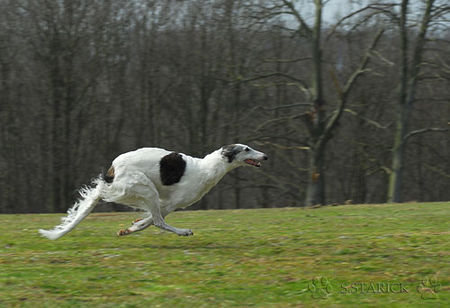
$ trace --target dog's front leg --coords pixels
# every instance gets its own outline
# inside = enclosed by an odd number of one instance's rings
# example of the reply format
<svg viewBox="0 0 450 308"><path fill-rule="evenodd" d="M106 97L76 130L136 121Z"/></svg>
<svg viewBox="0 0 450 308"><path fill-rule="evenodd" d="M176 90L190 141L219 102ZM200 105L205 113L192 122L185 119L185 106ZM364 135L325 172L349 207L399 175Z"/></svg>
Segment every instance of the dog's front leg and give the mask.
<svg viewBox="0 0 450 308"><path fill-rule="evenodd" d="M176 228L171 226L167 224L161 214L161 210L159 204L154 204L150 207L150 211L152 214L153 218L153 222L155 226L164 230L178 234L180 236L188 236L193 235L193 233L190 229L186 229Z"/></svg>
<svg viewBox="0 0 450 308"><path fill-rule="evenodd" d="M189 229L181 229L173 227L167 224L164 219L161 213L161 205L159 199L159 195L158 191L155 186L150 179L140 172L136 172L128 176L136 181L131 187L128 187L128 193L133 195L136 197L137 201L135 205L137 207L145 210L151 213L152 219L155 226L164 230L172 232L177 234L181 236L186 236L193 235L193 232ZM131 233L128 228L125 232L130 233ZM165 216L169 213L164 213Z"/></svg>

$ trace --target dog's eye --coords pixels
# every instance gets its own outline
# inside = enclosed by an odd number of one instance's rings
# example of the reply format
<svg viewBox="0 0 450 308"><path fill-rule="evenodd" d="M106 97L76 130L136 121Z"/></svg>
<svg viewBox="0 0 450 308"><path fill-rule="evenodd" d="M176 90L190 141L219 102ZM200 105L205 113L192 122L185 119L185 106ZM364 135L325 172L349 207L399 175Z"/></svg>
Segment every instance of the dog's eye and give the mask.
<svg viewBox="0 0 450 308"><path fill-rule="evenodd" d="M249 152L250 150L247 146L245 149L246 152Z"/></svg>

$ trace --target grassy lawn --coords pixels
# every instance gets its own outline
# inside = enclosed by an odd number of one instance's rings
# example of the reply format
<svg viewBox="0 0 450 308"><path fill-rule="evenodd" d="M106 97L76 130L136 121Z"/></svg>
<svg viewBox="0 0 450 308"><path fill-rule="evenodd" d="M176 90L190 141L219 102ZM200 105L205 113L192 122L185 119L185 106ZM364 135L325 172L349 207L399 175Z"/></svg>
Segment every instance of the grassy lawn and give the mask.
<svg viewBox="0 0 450 308"><path fill-rule="evenodd" d="M141 217L139 213L107 213L91 214L73 231L59 240L52 241L39 237L37 229L54 227L63 215L0 215L0 307L146 307L150 306L173 307L258 306L278 307L295 306L320 307L344 307L349 305L373 307L450 307L449 232L450 203L412 203L392 205L354 205L308 209L294 208L214 211L178 212L168 215L168 223L180 228L191 228L196 234L192 237L179 237L152 227L139 233L119 238L114 235L117 230L128 226L133 219Z"/></svg>

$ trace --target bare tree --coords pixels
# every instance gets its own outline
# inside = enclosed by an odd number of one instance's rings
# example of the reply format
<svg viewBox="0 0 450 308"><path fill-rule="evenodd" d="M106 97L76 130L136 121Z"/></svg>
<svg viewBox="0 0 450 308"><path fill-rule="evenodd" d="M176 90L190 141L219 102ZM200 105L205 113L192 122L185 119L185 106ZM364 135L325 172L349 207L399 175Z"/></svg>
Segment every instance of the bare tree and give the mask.
<svg viewBox="0 0 450 308"><path fill-rule="evenodd" d="M299 86L304 92L305 103L298 104L299 106L310 105L310 109L299 116L307 129L308 135L304 138L299 138L299 144L307 147L309 154L308 168L309 172L306 194L305 205L323 204L325 200L325 161L326 147L338 125L348 100L351 91L357 81L366 71L373 50L381 37L383 30L378 31L355 69L347 78L342 86L336 78L332 77L337 94L337 98L333 109L327 112L328 105L324 93L325 87L323 49L324 42L322 38L323 28L322 16L324 7L327 1L314 0L313 22L308 24L301 9L297 7L293 1L283 0L275 2L272 6L263 7L263 18L267 16L271 17L283 14L291 15L297 23L296 33L309 44L310 56L305 59L311 62L310 78L309 82L293 75L280 72L271 73L257 78L265 78L275 76L282 76Z"/></svg>
<svg viewBox="0 0 450 308"><path fill-rule="evenodd" d="M401 45L400 50L400 71L401 71L397 110L396 129L394 140L391 173L389 179L388 195L387 202L402 202L402 191L404 168L404 153L406 144L411 137L428 132L438 132L447 131L447 129L429 127L411 131L409 129L409 122L415 100L421 70L423 63L423 57L426 41L427 33L434 18L439 17L441 13L450 10L447 5L437 6L435 0L425 0L425 7L421 19L418 25L418 31L414 38L414 33L410 29L410 24L408 21L408 17L411 5L408 0L402 0L400 6L400 15L395 17L397 19Z"/></svg>

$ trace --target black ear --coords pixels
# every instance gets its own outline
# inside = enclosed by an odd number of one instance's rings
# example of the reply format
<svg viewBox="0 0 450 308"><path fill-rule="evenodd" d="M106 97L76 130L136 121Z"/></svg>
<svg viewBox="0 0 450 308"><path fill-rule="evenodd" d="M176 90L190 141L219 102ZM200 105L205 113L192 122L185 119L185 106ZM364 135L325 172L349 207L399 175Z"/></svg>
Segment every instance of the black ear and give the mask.
<svg viewBox="0 0 450 308"><path fill-rule="evenodd" d="M239 152L238 148L235 144L231 144L231 145L224 146L223 145L221 155L227 158L228 158L228 162L231 163L235 158L235 157Z"/></svg>

